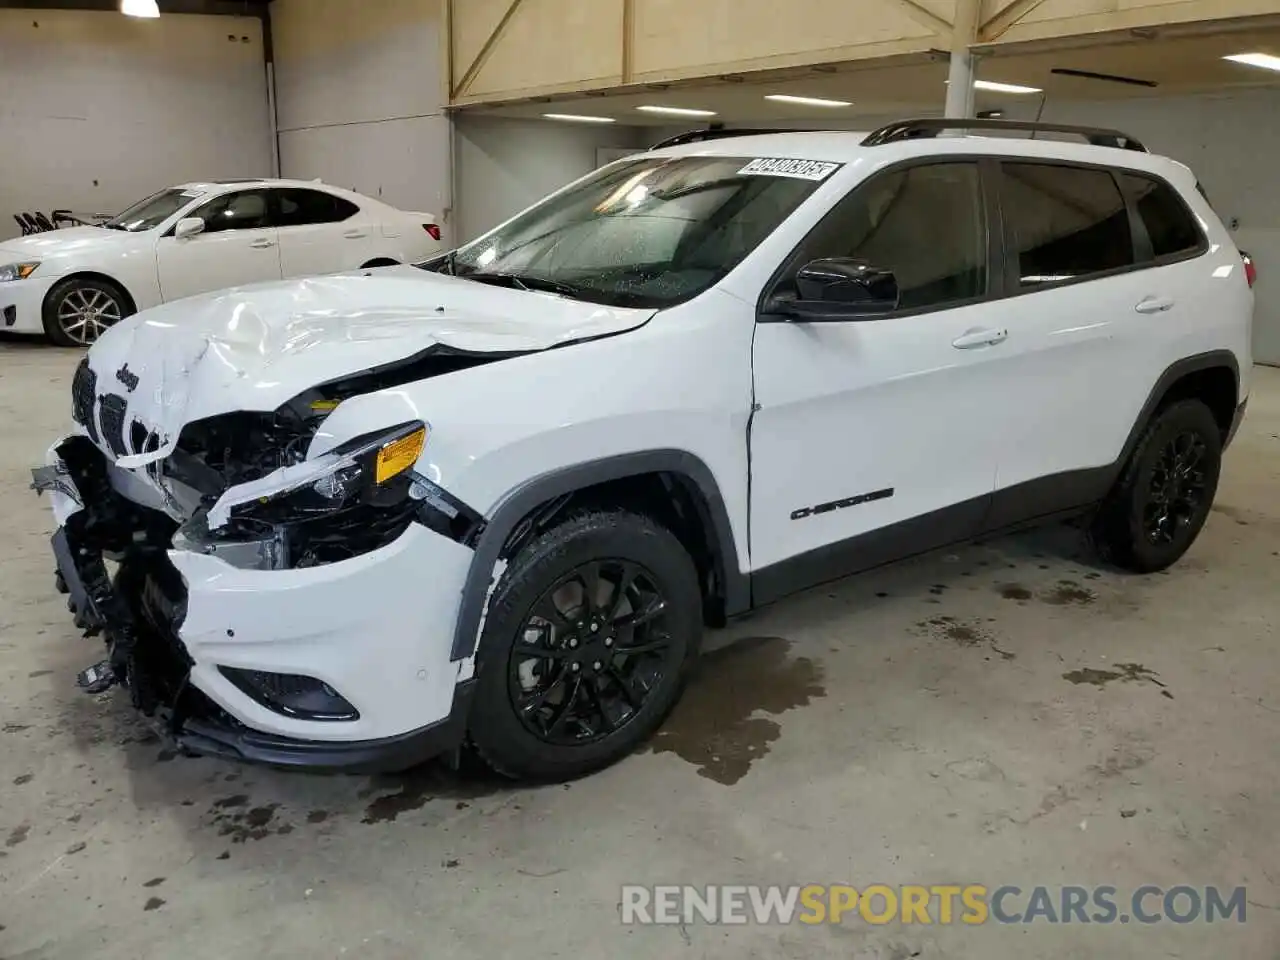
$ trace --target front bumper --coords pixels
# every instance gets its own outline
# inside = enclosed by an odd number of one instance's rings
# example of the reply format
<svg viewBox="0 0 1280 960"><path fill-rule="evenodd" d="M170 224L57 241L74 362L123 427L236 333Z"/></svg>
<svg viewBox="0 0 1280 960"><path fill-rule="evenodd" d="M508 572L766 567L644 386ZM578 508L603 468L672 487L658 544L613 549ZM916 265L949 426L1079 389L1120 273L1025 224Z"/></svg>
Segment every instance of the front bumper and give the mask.
<svg viewBox="0 0 1280 960"><path fill-rule="evenodd" d="M58 278L43 278L36 275L24 280L0 281L0 331L18 333L42 334L44 330L42 313L45 296Z"/></svg>
<svg viewBox="0 0 1280 960"><path fill-rule="evenodd" d="M392 544L348 560L305 569L246 571L210 555L171 549L154 551L145 559L120 558L120 573L105 582L94 532L108 521L106 501L117 495L76 477L54 447L47 459L61 482L48 488L58 529L52 540L59 573L80 627L104 634L112 651L127 643L132 657L124 671L135 706L160 718L172 739L191 752L283 766L360 771L402 769L457 745L465 729L472 663L450 661L453 627L472 550L415 523ZM236 684L224 669L313 678L336 691L355 708L355 716L338 720L294 716ZM105 463L107 480L117 467Z"/></svg>

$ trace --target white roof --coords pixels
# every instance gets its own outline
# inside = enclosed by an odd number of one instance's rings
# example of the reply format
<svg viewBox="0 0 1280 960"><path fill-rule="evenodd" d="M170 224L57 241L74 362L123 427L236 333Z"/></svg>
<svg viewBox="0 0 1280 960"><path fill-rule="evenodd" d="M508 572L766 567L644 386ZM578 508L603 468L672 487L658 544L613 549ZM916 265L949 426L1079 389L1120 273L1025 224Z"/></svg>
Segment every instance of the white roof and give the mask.
<svg viewBox="0 0 1280 960"><path fill-rule="evenodd" d="M973 155L1055 159L1151 171L1167 176L1180 177L1189 173L1184 165L1165 157L1141 151L1099 146L1067 140L1030 139L1026 136L945 135L896 141L876 146L862 146L867 132L838 131L781 132L721 138L655 150L654 155L688 156L767 157L803 159L848 163L871 160L876 165L924 156Z"/></svg>

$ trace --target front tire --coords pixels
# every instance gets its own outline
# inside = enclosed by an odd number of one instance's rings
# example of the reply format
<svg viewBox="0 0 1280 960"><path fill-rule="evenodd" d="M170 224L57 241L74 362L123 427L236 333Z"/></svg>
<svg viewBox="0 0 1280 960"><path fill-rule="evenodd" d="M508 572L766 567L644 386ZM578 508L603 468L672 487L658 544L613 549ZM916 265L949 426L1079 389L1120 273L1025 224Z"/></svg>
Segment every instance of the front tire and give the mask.
<svg viewBox="0 0 1280 960"><path fill-rule="evenodd" d="M493 596L480 643L477 688L469 723L469 738L476 751L494 770L513 778L552 781L574 779L614 763L648 739L674 707L699 648L702 626L701 596L694 563L674 535L648 518L628 512L593 511L579 514L532 540L512 559Z"/></svg>
<svg viewBox="0 0 1280 960"><path fill-rule="evenodd" d="M1214 498L1220 474L1223 433L1209 408L1199 400L1182 400L1162 409L1146 428L1117 485L1103 503L1090 528L1090 539L1103 560L1138 573L1157 572L1175 563L1194 542L1206 520Z"/></svg>
<svg viewBox="0 0 1280 960"><path fill-rule="evenodd" d="M90 277L71 277L55 285L46 296L42 311L43 324L46 334L54 344L64 347L83 347L92 345L106 329L135 312L129 298L120 287L108 281Z"/></svg>

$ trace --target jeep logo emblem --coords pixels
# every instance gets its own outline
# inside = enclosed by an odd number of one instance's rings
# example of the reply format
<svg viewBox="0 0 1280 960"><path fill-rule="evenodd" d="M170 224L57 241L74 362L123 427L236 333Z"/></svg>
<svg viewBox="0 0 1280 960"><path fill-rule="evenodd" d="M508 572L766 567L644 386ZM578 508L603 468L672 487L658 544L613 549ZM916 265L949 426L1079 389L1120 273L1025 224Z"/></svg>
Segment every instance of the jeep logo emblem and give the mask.
<svg viewBox="0 0 1280 960"><path fill-rule="evenodd" d="M129 392L134 391L138 385L139 380L138 376L129 370L126 362L115 374L117 380L125 386Z"/></svg>

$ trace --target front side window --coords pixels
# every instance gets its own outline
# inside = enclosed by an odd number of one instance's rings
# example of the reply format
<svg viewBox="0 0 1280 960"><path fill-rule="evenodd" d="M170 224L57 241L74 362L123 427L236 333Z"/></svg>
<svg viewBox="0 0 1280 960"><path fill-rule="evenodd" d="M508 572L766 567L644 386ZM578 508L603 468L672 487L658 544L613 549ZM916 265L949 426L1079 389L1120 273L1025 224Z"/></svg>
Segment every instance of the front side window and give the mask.
<svg viewBox="0 0 1280 960"><path fill-rule="evenodd" d="M263 191L244 191L222 195L194 211L191 216L201 217L205 222L205 233L262 228L268 225L268 210L266 196Z"/></svg>
<svg viewBox="0 0 1280 960"><path fill-rule="evenodd" d="M102 224L105 228L130 232L139 232L155 228L201 195L200 191L175 189L161 191L135 204L120 214Z"/></svg>
<svg viewBox="0 0 1280 960"><path fill-rule="evenodd" d="M899 289L900 310L935 308L984 296L987 288L987 234L978 167L972 162L949 162L914 166L878 176L859 186L834 208L793 254L791 273L814 259L853 258L893 272Z"/></svg>
<svg viewBox="0 0 1280 960"><path fill-rule="evenodd" d="M649 157L606 166L582 182L544 201L428 268L450 270L459 277L553 291L572 297L616 306L667 307L689 299L717 283L796 209L840 165L821 161L789 167L780 162L772 170L789 170L791 175L770 171L771 167L750 157Z"/></svg>
<svg viewBox="0 0 1280 960"><path fill-rule="evenodd" d="M1173 188L1165 182L1135 173L1123 173L1121 179L1146 229L1152 245L1152 253L1155 258L1174 257L1194 252L1202 247L1204 238L1194 216Z"/></svg>
<svg viewBox="0 0 1280 960"><path fill-rule="evenodd" d="M1126 203L1112 174L1106 170L1035 163L1003 163L1002 167L1001 198L1010 255L1016 257L1018 282L1023 290L1068 281L1134 265L1135 259Z"/></svg>
<svg viewBox="0 0 1280 960"><path fill-rule="evenodd" d="M278 226L287 227L339 222L348 219L360 210L356 205L340 197L320 191L301 189L283 189L275 191L278 207Z"/></svg>

